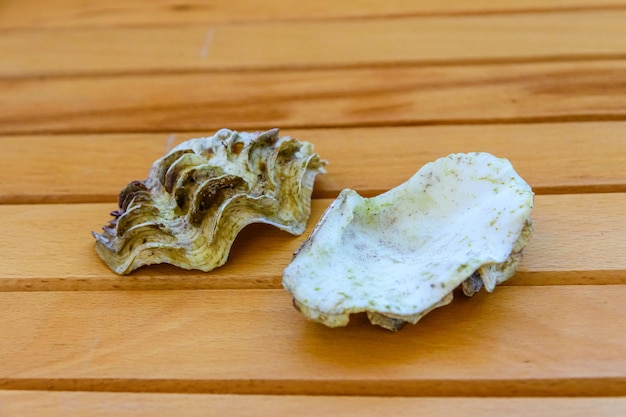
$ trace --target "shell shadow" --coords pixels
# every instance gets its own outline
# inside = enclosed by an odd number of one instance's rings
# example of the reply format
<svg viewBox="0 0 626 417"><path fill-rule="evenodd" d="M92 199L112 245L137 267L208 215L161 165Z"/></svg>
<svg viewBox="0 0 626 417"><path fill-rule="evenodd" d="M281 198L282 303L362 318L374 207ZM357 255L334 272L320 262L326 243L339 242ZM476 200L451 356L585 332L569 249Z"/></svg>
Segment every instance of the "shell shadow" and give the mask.
<svg viewBox="0 0 626 417"><path fill-rule="evenodd" d="M347 327L333 329L314 322L303 322L301 327L300 348L305 355L315 361L339 368L357 371L364 370L370 371L392 367L419 367L423 364L446 360L462 362L476 353L476 349L484 349L485 343L479 339L486 333L490 333L489 326L498 326L497 317L492 317L486 294L482 292L470 298L458 294L450 305L434 310L415 325L407 324L397 332L391 332L370 324L365 314L353 314Z"/></svg>

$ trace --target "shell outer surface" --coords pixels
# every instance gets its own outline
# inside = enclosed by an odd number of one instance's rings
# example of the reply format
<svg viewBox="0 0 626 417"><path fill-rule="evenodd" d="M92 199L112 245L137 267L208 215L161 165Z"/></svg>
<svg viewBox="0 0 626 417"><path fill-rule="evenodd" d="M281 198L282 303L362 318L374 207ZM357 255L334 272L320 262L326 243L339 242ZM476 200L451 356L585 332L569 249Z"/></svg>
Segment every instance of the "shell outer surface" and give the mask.
<svg viewBox="0 0 626 417"><path fill-rule="evenodd" d="M144 265L168 263L187 269L211 270L226 263L231 246L240 230L250 223L268 223L295 235L303 234L310 212L311 197L315 175L325 172L325 163L313 150L313 145L288 137L279 137L278 129L251 133L222 129L213 136L189 140L179 145L153 164L146 181L132 181L119 193L118 210L112 212L113 220L104 227L101 234L94 233L97 254L117 274L126 274Z"/></svg>
<svg viewBox="0 0 626 417"><path fill-rule="evenodd" d="M514 275L524 247L531 237L533 230L530 214L533 204L533 193L530 186L517 174L508 160L495 157L487 153L450 154L427 164L406 182L376 197L365 199L352 190L344 190L325 212L312 233L297 251L283 273L283 285L294 297L294 306L308 318L331 327L346 326L351 313L366 312L371 322L393 331L398 330L407 322L415 323L427 313L452 301L454 290L460 286L469 297L484 286L489 293L500 283Z"/></svg>

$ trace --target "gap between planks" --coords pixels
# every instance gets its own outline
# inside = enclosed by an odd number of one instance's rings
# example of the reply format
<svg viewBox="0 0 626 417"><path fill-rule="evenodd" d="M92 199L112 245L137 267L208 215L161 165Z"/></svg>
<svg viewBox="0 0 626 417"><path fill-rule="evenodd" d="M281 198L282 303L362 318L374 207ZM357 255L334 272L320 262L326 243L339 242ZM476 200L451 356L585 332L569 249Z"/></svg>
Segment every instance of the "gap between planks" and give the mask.
<svg viewBox="0 0 626 417"><path fill-rule="evenodd" d="M308 235L331 200L316 200L312 202L312 213L306 232L301 236L295 237L270 226L257 224L245 227L235 242L226 265L208 273L184 270L168 265L155 265L142 268L123 278L110 271L96 255L91 230L97 230L108 221L108 213L115 208L113 204L34 205L0 205L0 246L4 247L4 255L0 261L0 291L111 290L174 289L214 289L281 288L282 271L291 260L293 252ZM536 229L517 273L506 285L519 286L614 284L626 284L626 262L622 254L626 241L626 194L593 194L536 196L532 216Z"/></svg>

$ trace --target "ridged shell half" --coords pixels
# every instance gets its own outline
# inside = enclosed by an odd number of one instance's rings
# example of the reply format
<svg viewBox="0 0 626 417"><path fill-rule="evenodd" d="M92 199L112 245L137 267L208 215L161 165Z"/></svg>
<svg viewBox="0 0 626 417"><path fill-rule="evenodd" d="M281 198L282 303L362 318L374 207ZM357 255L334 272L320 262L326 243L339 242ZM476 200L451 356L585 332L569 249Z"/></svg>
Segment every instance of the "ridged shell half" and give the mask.
<svg viewBox="0 0 626 417"><path fill-rule="evenodd" d="M508 160L497 158L487 153L452 154L427 164L406 182L391 190L374 198L363 198L352 190L344 190L327 210L309 238L301 246L284 272L282 285L294 295L294 306L308 318L332 327L346 326L352 313L366 312L371 322L391 330L398 330L407 322L415 323L429 311L452 301L452 291L461 286L466 295L472 295L484 285L489 293L498 284L514 275L524 247L529 240L533 230L530 214L533 204L533 193L530 186L516 173Z"/></svg>
<svg viewBox="0 0 626 417"><path fill-rule="evenodd" d="M213 136L186 141L173 149L165 156L154 163L146 180L130 182L119 194L119 209L111 213L114 218L103 230L102 234L94 234L97 253L112 270L119 274L126 274L144 265L168 263L187 269L211 270L226 263L231 246L241 229L251 223L267 223L296 235L303 233L310 213L310 202L315 175L324 172L324 162L314 153L312 144L287 137L279 138L278 129L254 133L238 132L222 129Z"/></svg>

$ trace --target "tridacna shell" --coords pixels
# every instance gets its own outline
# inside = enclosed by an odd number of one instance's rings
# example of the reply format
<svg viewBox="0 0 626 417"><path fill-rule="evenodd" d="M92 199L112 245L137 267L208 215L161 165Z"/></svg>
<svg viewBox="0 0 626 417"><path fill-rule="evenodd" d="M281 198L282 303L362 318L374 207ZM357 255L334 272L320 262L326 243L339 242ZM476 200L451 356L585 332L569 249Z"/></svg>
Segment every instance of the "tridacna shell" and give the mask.
<svg viewBox="0 0 626 417"><path fill-rule="evenodd" d="M466 295L472 295L484 285L487 291L514 275L524 247L529 240L533 230L530 214L533 204L533 193L530 186L516 173L508 160L498 158L486 153L451 154L427 164L406 182L374 198L363 198L352 190L344 190L326 211L311 235L301 246L284 272L283 286L294 295L294 306L308 318L332 327L346 326L352 313L366 312L371 322L391 330L398 330L407 322L415 323L428 312L451 301L453 290L460 286Z"/></svg>
<svg viewBox="0 0 626 417"><path fill-rule="evenodd" d="M166 263L188 269L211 270L225 263L231 246L240 230L250 223L267 223L296 235L303 233L310 213L310 202L315 175L324 172L324 162L314 153L312 144L287 137L279 138L278 129L252 133L238 132L222 129L213 136L186 141L173 149L165 156L154 163L145 181L132 181L119 194L119 209L111 213L114 218L103 230L102 234L95 234L97 253L112 270L119 274L126 274L144 265Z"/></svg>

